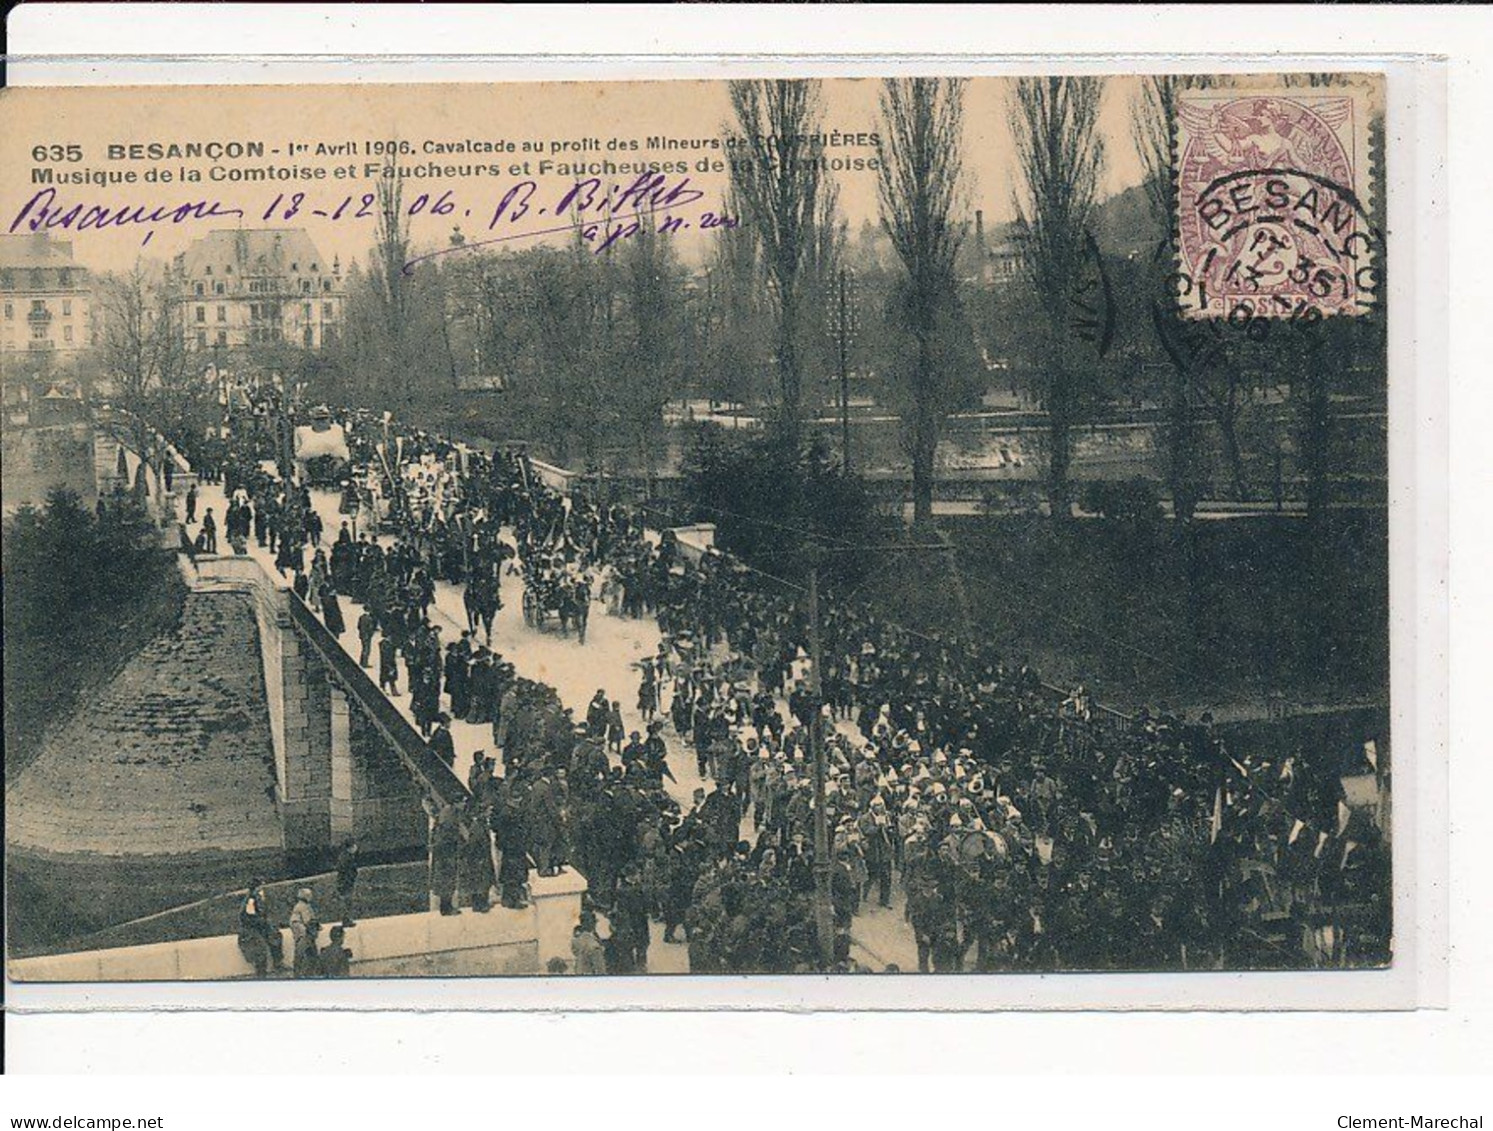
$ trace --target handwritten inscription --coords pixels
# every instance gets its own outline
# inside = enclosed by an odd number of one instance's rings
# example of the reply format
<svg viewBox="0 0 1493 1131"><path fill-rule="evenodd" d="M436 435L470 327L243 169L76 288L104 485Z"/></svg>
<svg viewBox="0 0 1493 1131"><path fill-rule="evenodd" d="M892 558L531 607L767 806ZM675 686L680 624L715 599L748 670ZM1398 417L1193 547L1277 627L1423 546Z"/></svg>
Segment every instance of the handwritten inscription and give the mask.
<svg viewBox="0 0 1493 1131"><path fill-rule="evenodd" d="M735 229L740 219L699 207L707 194L686 176L674 178L650 171L625 184L608 183L594 176L557 186L544 186L532 179L519 180L506 187L495 199L465 198L454 189L419 193L400 208L404 216L457 217L479 221L491 235L414 257L404 266L407 273L419 262L495 243L576 231L600 254L647 228L669 235L691 230ZM382 207L375 191L324 198L305 190L278 194L263 207L250 208L217 199L115 205L65 199L54 186L37 191L13 216L8 232L138 230L144 246L163 227L226 219L248 219L269 224L317 219L333 224L376 219Z"/></svg>

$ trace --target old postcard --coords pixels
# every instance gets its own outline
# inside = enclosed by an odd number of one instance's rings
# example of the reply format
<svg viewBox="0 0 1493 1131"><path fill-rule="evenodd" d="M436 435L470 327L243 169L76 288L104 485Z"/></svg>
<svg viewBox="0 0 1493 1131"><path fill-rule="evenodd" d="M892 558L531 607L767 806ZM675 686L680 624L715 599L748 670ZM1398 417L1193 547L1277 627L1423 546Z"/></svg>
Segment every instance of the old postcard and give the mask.
<svg viewBox="0 0 1493 1131"><path fill-rule="evenodd" d="M1397 960L1391 876L1392 763L1410 737L1391 733L1385 77L1370 73L879 77L407 85L9 89L0 93L7 976L24 983L532 975L885 974L917 975L1372 970Z"/></svg>

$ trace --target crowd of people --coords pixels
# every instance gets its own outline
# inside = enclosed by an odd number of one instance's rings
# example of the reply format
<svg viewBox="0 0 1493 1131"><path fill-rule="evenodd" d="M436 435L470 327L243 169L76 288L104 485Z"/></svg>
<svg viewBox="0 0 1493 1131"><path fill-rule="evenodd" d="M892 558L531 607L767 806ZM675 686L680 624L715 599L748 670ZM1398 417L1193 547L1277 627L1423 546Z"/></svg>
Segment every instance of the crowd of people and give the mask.
<svg viewBox="0 0 1493 1131"><path fill-rule="evenodd" d="M363 606L356 629L366 667L376 637L379 684L397 693L402 661L418 729L450 765L450 719L492 725L492 750L473 759L465 804L432 809L435 885L446 913L464 899L480 912L494 889L505 906L523 905L531 875L575 866L588 878L588 913L576 927L575 969L646 970L651 919L663 922L665 942L688 942L692 970L815 969L814 745L824 749L837 969L855 968L850 927L865 903L902 907L923 970L1200 968L1360 961L1388 947L1388 855L1370 811L1346 804L1338 776L1376 772L1374 742L1353 753L1358 765L1301 755L1277 760L1233 751L1207 717L1193 724L1164 712L1125 718L1097 709L1085 688L1057 697L1026 664L1006 662L991 642L916 632L848 601L822 603L820 671L809 658L809 630L800 596L715 552L688 554L671 533L648 532L640 510L547 489L521 453L487 454L355 411L346 420L354 472L378 481L385 539L351 513L325 551L307 490L261 468L252 428L231 433L222 463L224 490L241 510L230 523L253 532L332 631L342 633L339 594ZM620 702L602 689L579 721L544 687L519 678L492 643L504 576L518 573L530 599L582 642L593 599L616 617L656 617L663 639L638 669L636 709L644 728L625 734ZM463 586L468 628L443 648L428 615L437 580ZM672 793L671 749L690 751L704 787L686 805Z"/></svg>

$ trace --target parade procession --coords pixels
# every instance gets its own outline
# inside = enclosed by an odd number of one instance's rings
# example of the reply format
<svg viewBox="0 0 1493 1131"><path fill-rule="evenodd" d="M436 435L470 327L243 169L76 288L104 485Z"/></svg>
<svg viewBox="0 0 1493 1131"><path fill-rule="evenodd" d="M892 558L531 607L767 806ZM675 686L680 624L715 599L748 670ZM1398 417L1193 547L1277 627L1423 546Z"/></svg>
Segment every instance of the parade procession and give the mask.
<svg viewBox="0 0 1493 1131"><path fill-rule="evenodd" d="M412 140L303 191L73 231L61 197L20 196L0 252L5 299L7 860L10 976L24 982L605 975L1009 974L1379 970L1395 958L1393 756L1389 687L1389 394L1382 272L1384 93L1376 75L1079 76L698 81L673 89L679 132L640 83L626 90L640 137L586 138L594 107L565 84L536 84L560 149L595 174L532 177L515 164L440 165ZM519 137L526 111L463 85L440 91L441 114ZM377 83L361 94L396 118L402 101Z"/></svg>
<svg viewBox="0 0 1493 1131"><path fill-rule="evenodd" d="M301 597L393 697L407 697L416 728L470 792L463 805L432 808L431 874L441 913L523 906L530 877L575 868L588 883L575 941L577 963L618 974L649 971L650 942L687 947L689 971L717 973L903 969L884 954L908 955L908 970L1192 969L1337 963L1385 945L1386 923L1374 897L1388 859L1376 818L1380 767L1374 737L1326 770L1233 749L1211 724L1144 709L1131 716L1105 709L1081 686L1064 693L987 642L923 634L848 603L819 602L816 627L803 596L710 547L691 553L672 531L649 528L646 511L550 489L522 453L478 450L363 410L300 409L273 387L238 391L223 429L202 452L229 507ZM340 485L310 489L275 455L282 417L337 420L349 453ZM582 709L518 672L528 635L558 632L576 651L577 663L609 680ZM640 658L585 651L591 611L636 622L651 646ZM495 613L510 601L523 607L522 627L494 634ZM816 898L826 901L834 929L827 949L816 933ZM439 586L466 618L443 617L434 607ZM456 749L452 721L462 722L480 747Z"/></svg>

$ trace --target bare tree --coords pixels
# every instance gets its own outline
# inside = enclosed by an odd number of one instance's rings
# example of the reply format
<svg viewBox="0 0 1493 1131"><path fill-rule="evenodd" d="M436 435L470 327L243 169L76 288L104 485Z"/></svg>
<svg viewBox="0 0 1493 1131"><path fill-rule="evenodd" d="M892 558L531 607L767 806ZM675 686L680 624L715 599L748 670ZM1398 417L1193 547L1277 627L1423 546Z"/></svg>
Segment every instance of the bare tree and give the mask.
<svg viewBox="0 0 1493 1131"><path fill-rule="evenodd" d="M910 408L903 421L913 474L914 524L931 522L934 455L944 422L967 381L959 381L968 361L951 348L946 336L958 334L959 299L954 266L965 232L954 214L963 208L965 190L962 157L964 81L956 79L886 79L881 94L882 137L878 184L881 219L904 269L894 301L913 346L905 374Z"/></svg>
<svg viewBox="0 0 1493 1131"><path fill-rule="evenodd" d="M761 293L750 229L724 230L714 241L698 315L705 373L705 390L710 398L744 405L756 396L768 367L767 348L770 315ZM745 212L734 193L728 194L725 213L738 216Z"/></svg>
<svg viewBox="0 0 1493 1131"><path fill-rule="evenodd" d="M1133 109L1132 138L1146 175L1143 183L1155 218L1166 235L1154 261L1153 318L1174 323L1178 317L1167 282L1173 257L1177 194L1175 135L1177 93L1183 80L1175 75L1145 76ZM1167 420L1163 435L1168 455L1168 477L1175 517L1181 525L1191 523L1198 495L1198 437L1193 402L1200 373L1187 355L1177 350L1167 350L1172 363L1166 389ZM1158 325L1158 331L1165 335L1169 327Z"/></svg>
<svg viewBox="0 0 1493 1131"><path fill-rule="evenodd" d="M376 187L378 214L375 248L370 271L379 301L383 343L380 352L383 362L380 382L386 392L400 394L407 403L411 395L410 357L404 347L408 330L410 278L404 270L409 258L409 227L402 203L403 180L397 173L381 178Z"/></svg>
<svg viewBox="0 0 1493 1131"><path fill-rule="evenodd" d="M649 207L645 222L621 251L620 305L623 322L618 339L612 384L625 441L635 454L650 496L659 453L664 447L664 406L682 385L684 365L682 346L685 333L683 271L678 262L673 240L658 231L657 218Z"/></svg>
<svg viewBox="0 0 1493 1131"><path fill-rule="evenodd" d="M99 365L114 389L114 400L134 416L134 450L143 454L149 451L148 426L173 432L190 416L194 367L185 337L181 306L173 294L168 277L154 277L138 262L129 273L106 280L100 292L101 322Z"/></svg>
<svg viewBox="0 0 1493 1131"><path fill-rule="evenodd" d="M823 146L817 139L822 112L821 89L817 80L738 80L730 82L730 95L739 137L730 172L732 191L757 242L771 286L770 291L776 318L776 362L781 400L781 424L796 439L800 429L802 382L800 347L804 269L813 248L821 193L826 189L820 161Z"/></svg>
<svg viewBox="0 0 1493 1131"><path fill-rule="evenodd" d="M1050 335L1044 395L1049 420L1048 493L1053 517L1063 519L1071 514L1070 472L1072 435L1082 392L1078 372L1066 334L1069 291L1079 272L1085 249L1086 227L1095 203L1104 162L1104 143L1096 131L1104 80L1091 76L1051 76L1018 78L1009 112L1021 185L1016 198L1024 265L1035 290Z"/></svg>

